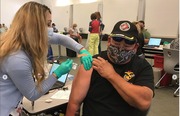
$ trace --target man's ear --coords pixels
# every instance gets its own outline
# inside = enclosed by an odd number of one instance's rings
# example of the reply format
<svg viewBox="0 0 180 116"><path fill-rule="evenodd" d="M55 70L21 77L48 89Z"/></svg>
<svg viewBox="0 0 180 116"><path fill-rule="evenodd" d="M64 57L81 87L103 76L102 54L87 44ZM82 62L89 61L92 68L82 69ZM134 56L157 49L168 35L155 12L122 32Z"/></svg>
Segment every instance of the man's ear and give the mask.
<svg viewBox="0 0 180 116"><path fill-rule="evenodd" d="M139 43L136 43L135 47L135 51L136 53L139 46Z"/></svg>
<svg viewBox="0 0 180 116"><path fill-rule="evenodd" d="M136 43L135 49L136 47L136 50L139 46L139 43Z"/></svg>

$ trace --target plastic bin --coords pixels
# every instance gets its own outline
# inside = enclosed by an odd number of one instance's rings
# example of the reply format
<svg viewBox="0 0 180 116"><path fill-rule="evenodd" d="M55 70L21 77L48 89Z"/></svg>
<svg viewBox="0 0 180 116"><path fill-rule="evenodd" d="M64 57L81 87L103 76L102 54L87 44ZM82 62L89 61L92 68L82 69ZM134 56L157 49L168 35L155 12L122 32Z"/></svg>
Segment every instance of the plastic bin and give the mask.
<svg viewBox="0 0 180 116"><path fill-rule="evenodd" d="M153 67L154 80L154 84L156 84L159 80L165 73L163 69L161 68ZM156 86L167 86L171 84L172 78L172 74L166 74L159 84Z"/></svg>
<svg viewBox="0 0 180 116"><path fill-rule="evenodd" d="M161 68L163 69L164 65L164 57L159 55L154 55L154 67Z"/></svg>
<svg viewBox="0 0 180 116"><path fill-rule="evenodd" d="M169 86L171 84L172 80L172 74L166 74L162 80L161 79L160 86ZM162 76L165 74L164 69L162 72Z"/></svg>

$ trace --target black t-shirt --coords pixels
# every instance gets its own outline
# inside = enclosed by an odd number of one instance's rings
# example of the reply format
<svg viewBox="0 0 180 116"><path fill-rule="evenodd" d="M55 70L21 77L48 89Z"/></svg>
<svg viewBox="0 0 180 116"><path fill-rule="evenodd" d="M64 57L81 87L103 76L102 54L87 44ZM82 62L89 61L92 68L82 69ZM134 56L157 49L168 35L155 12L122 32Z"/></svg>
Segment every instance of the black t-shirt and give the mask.
<svg viewBox="0 0 180 116"><path fill-rule="evenodd" d="M146 116L147 112L148 111L141 111L138 109L131 106L120 96L116 90L111 84L109 81L102 77L97 73L94 69L92 73L90 87L86 97L84 100L83 109L83 116ZM129 63L124 65L120 65L114 64L108 59L107 55L107 51L103 51L105 52L101 52L101 57L109 61L113 66L116 72L123 77L124 77L125 73L128 74L133 75L131 79L128 82L133 84L142 86L146 86L153 90L154 91L153 71L152 68L148 62L144 59L139 58L136 54ZM128 90L126 91L130 91L132 90ZM94 56L97 57L97 56L98 55Z"/></svg>

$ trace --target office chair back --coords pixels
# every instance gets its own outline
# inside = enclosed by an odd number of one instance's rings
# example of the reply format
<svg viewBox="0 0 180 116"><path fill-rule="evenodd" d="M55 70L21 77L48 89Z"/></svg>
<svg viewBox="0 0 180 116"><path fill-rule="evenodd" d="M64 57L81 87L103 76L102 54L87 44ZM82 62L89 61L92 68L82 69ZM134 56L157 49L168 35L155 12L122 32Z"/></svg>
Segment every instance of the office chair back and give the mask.
<svg viewBox="0 0 180 116"><path fill-rule="evenodd" d="M178 87L174 92L174 96L176 96L174 97L179 96L179 92L178 92L180 87L179 86L179 77L176 75L179 75L179 50L175 49L163 48L164 62L164 67L163 65L165 73L164 74L155 85L155 88L158 88L159 86L159 84L161 81L166 75L167 74L171 74L175 75L171 77L176 77L177 82L178 86Z"/></svg>
<svg viewBox="0 0 180 116"><path fill-rule="evenodd" d="M163 48L164 62L164 71L168 73L169 74L178 74L179 72L179 50L175 49Z"/></svg>

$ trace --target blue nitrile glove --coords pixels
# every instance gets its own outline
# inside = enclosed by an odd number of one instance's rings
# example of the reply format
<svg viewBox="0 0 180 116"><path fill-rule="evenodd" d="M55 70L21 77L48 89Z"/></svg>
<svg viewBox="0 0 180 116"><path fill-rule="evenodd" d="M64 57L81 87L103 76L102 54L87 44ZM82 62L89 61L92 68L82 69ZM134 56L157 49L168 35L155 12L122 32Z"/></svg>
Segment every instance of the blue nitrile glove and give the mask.
<svg viewBox="0 0 180 116"><path fill-rule="evenodd" d="M64 74L68 73L72 68L72 66L73 60L67 59L66 61L61 63L60 66L52 73L56 74L56 75L58 79Z"/></svg>
<svg viewBox="0 0 180 116"><path fill-rule="evenodd" d="M85 56L82 56L80 59L81 62L84 66L85 70L90 70L90 69L92 66L92 55L85 49L84 49L80 51L80 54L85 54Z"/></svg>

